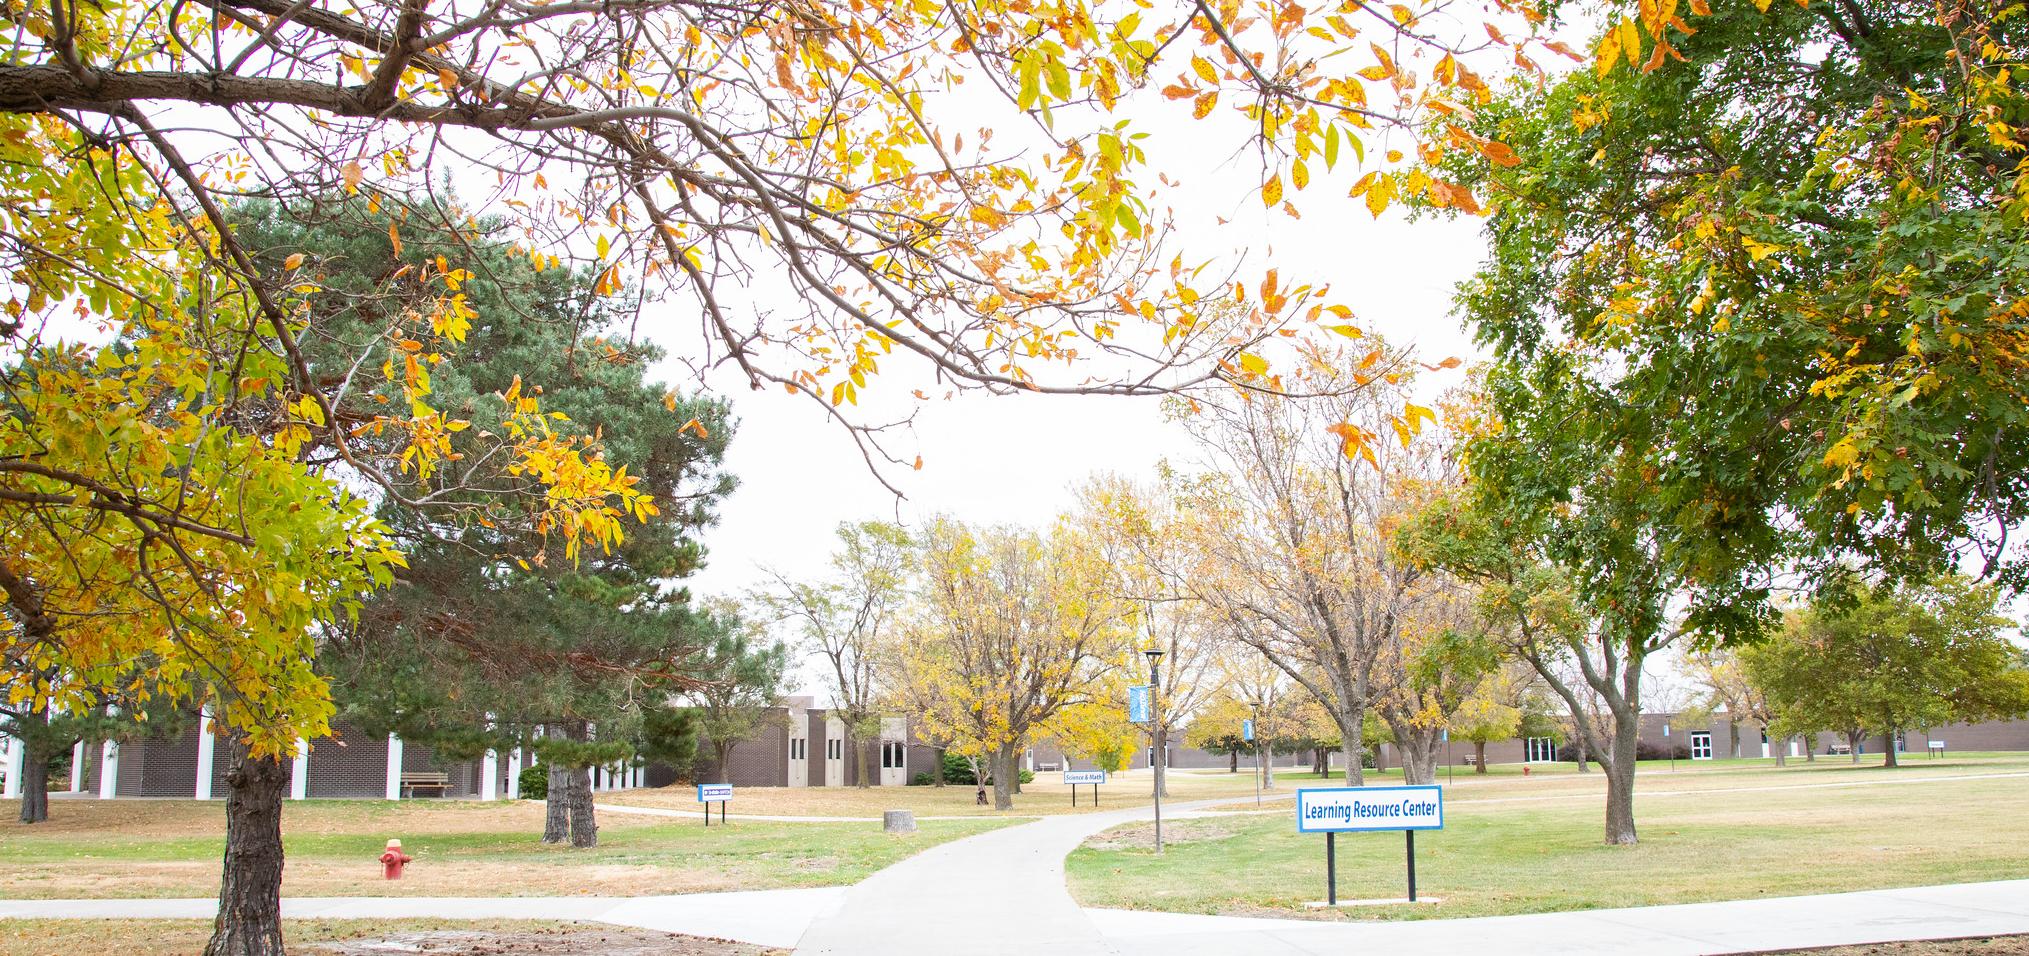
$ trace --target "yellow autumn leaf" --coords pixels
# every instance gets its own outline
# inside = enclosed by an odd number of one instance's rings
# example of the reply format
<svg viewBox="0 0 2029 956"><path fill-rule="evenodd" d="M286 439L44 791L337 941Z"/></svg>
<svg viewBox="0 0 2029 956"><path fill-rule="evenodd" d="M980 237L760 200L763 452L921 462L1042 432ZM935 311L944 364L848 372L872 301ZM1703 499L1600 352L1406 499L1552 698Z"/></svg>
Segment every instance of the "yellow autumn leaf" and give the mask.
<svg viewBox="0 0 2029 956"><path fill-rule="evenodd" d="M1219 79L1215 66L1208 60L1201 56L1193 56L1191 64L1196 74L1209 83L1217 83Z"/></svg>
<svg viewBox="0 0 2029 956"><path fill-rule="evenodd" d="M1254 376L1265 376L1269 368L1269 363L1264 357L1251 353L1240 353L1239 362L1243 370L1248 374Z"/></svg>
<svg viewBox="0 0 2029 956"><path fill-rule="evenodd" d="M1283 193L1283 185L1279 174L1275 174L1262 186L1261 190L1264 206L1273 207L1280 201Z"/></svg>

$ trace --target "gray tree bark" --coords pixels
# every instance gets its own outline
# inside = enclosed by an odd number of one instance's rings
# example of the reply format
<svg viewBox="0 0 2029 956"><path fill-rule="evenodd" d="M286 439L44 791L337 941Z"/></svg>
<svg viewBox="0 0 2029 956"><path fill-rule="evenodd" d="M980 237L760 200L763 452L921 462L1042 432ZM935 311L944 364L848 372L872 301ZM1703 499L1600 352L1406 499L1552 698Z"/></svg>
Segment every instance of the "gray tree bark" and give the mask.
<svg viewBox="0 0 2029 956"><path fill-rule="evenodd" d="M255 759L241 753L225 776L228 784L226 843L218 913L212 935L203 952L205 956L283 956L279 901L284 858L280 824L287 770L277 757Z"/></svg>
<svg viewBox="0 0 2029 956"><path fill-rule="evenodd" d="M996 750L990 761L993 789L994 806L996 810L1013 810L1011 782L1014 776L1016 763L1016 752L1013 744L1007 744Z"/></svg>
<svg viewBox="0 0 2029 956"><path fill-rule="evenodd" d="M547 844L562 844L570 838L569 805L570 771L557 761L552 760L545 763L547 770L547 785L543 842Z"/></svg>
<svg viewBox="0 0 2029 956"><path fill-rule="evenodd" d="M597 831L590 768L576 767L569 770L569 804L570 844L576 848L589 848L598 846Z"/></svg>

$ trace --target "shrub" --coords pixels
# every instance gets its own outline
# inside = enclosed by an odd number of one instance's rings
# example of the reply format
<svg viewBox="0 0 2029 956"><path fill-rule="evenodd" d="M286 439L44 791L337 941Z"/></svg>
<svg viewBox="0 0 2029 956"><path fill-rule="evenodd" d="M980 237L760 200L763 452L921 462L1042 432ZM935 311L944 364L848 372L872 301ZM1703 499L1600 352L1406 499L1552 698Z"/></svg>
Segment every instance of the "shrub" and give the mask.
<svg viewBox="0 0 2029 956"><path fill-rule="evenodd" d="M1027 769L1022 769L1018 771L1018 781L1022 784L1028 784L1033 782L1035 778L1034 773Z"/></svg>
<svg viewBox="0 0 2029 956"><path fill-rule="evenodd" d="M971 785L976 782L974 774L968 759L959 755L947 752L944 756L941 770L946 784Z"/></svg>
<svg viewBox="0 0 2029 956"><path fill-rule="evenodd" d="M1690 755L1688 746L1680 743L1654 743L1647 741L1637 741L1637 760L1654 760L1689 759Z"/></svg>
<svg viewBox="0 0 2029 956"><path fill-rule="evenodd" d="M932 775L928 772L918 772L911 777L910 786L927 786L933 784Z"/></svg>
<svg viewBox="0 0 2029 956"><path fill-rule="evenodd" d="M546 765L528 765L521 770L519 776L519 791L521 799L538 800L545 800L547 796L548 769Z"/></svg>

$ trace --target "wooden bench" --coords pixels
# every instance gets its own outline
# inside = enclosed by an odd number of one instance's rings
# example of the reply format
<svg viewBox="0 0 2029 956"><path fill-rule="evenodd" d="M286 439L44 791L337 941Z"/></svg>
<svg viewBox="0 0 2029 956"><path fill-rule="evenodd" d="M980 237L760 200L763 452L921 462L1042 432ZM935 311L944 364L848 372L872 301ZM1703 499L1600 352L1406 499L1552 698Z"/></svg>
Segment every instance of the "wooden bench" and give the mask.
<svg viewBox="0 0 2029 956"><path fill-rule="evenodd" d="M421 790L434 791L434 796L443 797L448 792L449 774L441 772L405 772L400 775L399 782L400 791L404 796L413 797Z"/></svg>
<svg viewBox="0 0 2029 956"><path fill-rule="evenodd" d="M1474 765L1476 762L1476 756L1473 754L1467 754L1463 756L1462 761L1464 765Z"/></svg>
<svg viewBox="0 0 2029 956"><path fill-rule="evenodd" d="M1829 755L1851 756L1852 751L1851 745L1840 743L1836 743L1829 746Z"/></svg>

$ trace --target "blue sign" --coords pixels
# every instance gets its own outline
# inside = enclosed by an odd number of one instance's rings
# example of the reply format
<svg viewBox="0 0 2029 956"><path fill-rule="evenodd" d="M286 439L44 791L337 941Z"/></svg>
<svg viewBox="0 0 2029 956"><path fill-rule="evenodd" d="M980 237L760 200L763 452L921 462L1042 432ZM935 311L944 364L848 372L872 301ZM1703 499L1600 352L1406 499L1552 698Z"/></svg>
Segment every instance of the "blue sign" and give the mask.
<svg viewBox="0 0 2029 956"><path fill-rule="evenodd" d="M1432 785L1418 786L1318 788L1299 789L1296 802L1298 832L1333 832L1443 829L1442 788Z"/></svg>
<svg viewBox="0 0 2029 956"><path fill-rule="evenodd" d="M1242 726L1242 733L1243 741L1252 741L1254 738L1254 722L1250 719L1243 719Z"/></svg>
<svg viewBox="0 0 2029 956"><path fill-rule="evenodd" d="M1129 719L1131 723L1144 724L1150 722L1150 697L1150 685L1134 685L1129 687Z"/></svg>
<svg viewBox="0 0 2029 956"><path fill-rule="evenodd" d="M1062 783L1069 786L1092 785L1099 785L1107 783L1107 773L1103 770L1067 770L1062 773Z"/></svg>
<svg viewBox="0 0 2029 956"><path fill-rule="evenodd" d="M733 794L733 787L729 784L701 784L697 784L697 802L704 803L729 801Z"/></svg>

